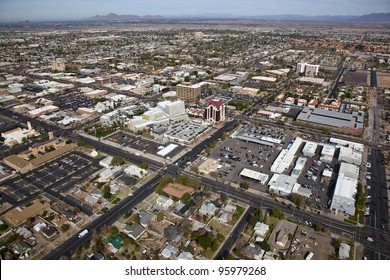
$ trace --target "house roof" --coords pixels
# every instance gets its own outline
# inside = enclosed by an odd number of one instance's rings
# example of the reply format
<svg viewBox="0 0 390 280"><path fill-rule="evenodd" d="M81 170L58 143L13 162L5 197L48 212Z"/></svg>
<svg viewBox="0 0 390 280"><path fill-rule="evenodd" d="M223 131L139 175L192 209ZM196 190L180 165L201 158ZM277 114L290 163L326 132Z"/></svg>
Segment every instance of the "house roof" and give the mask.
<svg viewBox="0 0 390 280"><path fill-rule="evenodd" d="M145 228L138 224L133 224L131 225L126 225L124 229L125 232L131 237L136 240L137 239L145 232Z"/></svg>
<svg viewBox="0 0 390 280"><path fill-rule="evenodd" d="M175 183L169 183L165 188L164 186L163 191L167 194L176 198L181 199L184 194L187 193L191 193L195 190L191 187L188 187L181 184Z"/></svg>
<svg viewBox="0 0 390 280"><path fill-rule="evenodd" d="M109 240L109 244L110 244L115 248L119 250L122 246L121 243L123 240L123 239L120 235L116 235L116 236L110 238Z"/></svg>

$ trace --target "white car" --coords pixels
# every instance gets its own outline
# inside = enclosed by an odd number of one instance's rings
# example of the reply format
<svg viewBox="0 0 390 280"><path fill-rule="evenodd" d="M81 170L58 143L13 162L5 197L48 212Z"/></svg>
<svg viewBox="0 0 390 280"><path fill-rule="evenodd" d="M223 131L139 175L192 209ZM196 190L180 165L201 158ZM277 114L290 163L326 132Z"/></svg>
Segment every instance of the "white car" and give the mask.
<svg viewBox="0 0 390 280"><path fill-rule="evenodd" d="M372 242L374 242L374 239L370 237L367 237L367 241Z"/></svg>

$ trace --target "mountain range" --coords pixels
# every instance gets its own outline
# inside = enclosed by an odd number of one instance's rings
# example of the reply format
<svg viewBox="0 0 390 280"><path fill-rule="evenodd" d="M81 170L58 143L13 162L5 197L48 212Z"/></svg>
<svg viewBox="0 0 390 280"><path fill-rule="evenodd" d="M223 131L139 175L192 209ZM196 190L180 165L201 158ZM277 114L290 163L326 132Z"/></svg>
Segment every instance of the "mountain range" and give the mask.
<svg viewBox="0 0 390 280"><path fill-rule="evenodd" d="M133 15L119 15L114 13L110 13L106 15L97 15L83 20L89 21L140 21L172 19L196 19L200 20L215 19L225 20L232 19L250 19L255 20L278 21L292 21L315 22L354 23L390 23L390 13L375 13L359 16L342 15L332 16L327 15L317 16L289 15L252 16L236 16L221 14L209 14L187 15L182 15L166 17L159 15L147 15L143 16Z"/></svg>

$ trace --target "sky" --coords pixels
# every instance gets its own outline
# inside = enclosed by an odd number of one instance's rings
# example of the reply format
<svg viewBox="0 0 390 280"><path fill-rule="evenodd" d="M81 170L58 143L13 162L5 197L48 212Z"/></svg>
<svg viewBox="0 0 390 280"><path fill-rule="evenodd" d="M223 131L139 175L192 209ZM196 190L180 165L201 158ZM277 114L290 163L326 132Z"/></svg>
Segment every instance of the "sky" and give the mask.
<svg viewBox="0 0 390 280"><path fill-rule="evenodd" d="M111 12L122 15L159 15L166 16L212 14L221 14L233 16L252 16L275 15L293 14L313 16L316 15L359 15L382 12L390 12L390 0L61 0L0 0L0 22L15 22L25 20L35 21L56 20L73 20L82 19L97 15L105 15Z"/></svg>

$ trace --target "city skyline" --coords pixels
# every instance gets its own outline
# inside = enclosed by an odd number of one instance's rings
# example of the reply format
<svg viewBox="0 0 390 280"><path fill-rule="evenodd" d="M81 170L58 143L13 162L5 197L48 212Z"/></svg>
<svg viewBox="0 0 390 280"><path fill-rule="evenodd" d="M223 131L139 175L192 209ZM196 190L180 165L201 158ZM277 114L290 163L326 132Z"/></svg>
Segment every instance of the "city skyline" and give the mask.
<svg viewBox="0 0 390 280"><path fill-rule="evenodd" d="M142 2L130 0L114 0L109 2L101 0L84 0L80 1L72 0L67 1L45 0L30 1L24 0L2 0L0 3L0 22L12 22L26 20L35 21L58 20L79 20L98 15L105 15L111 12L122 15L147 15L176 16L213 15L217 14L228 16L262 16L290 14L308 16L331 15L361 15L382 12L388 12L390 7L389 3L385 0L368 1L358 0L353 2L344 0L340 1L330 0L326 0L314 3L312 1L304 0L290 1L292 0L283 0L275 2L265 1L243 0L239 2L228 0L229 1L215 0L211 1L201 0L183 4L183 1L173 0L161 1L153 0L146 2Z"/></svg>

